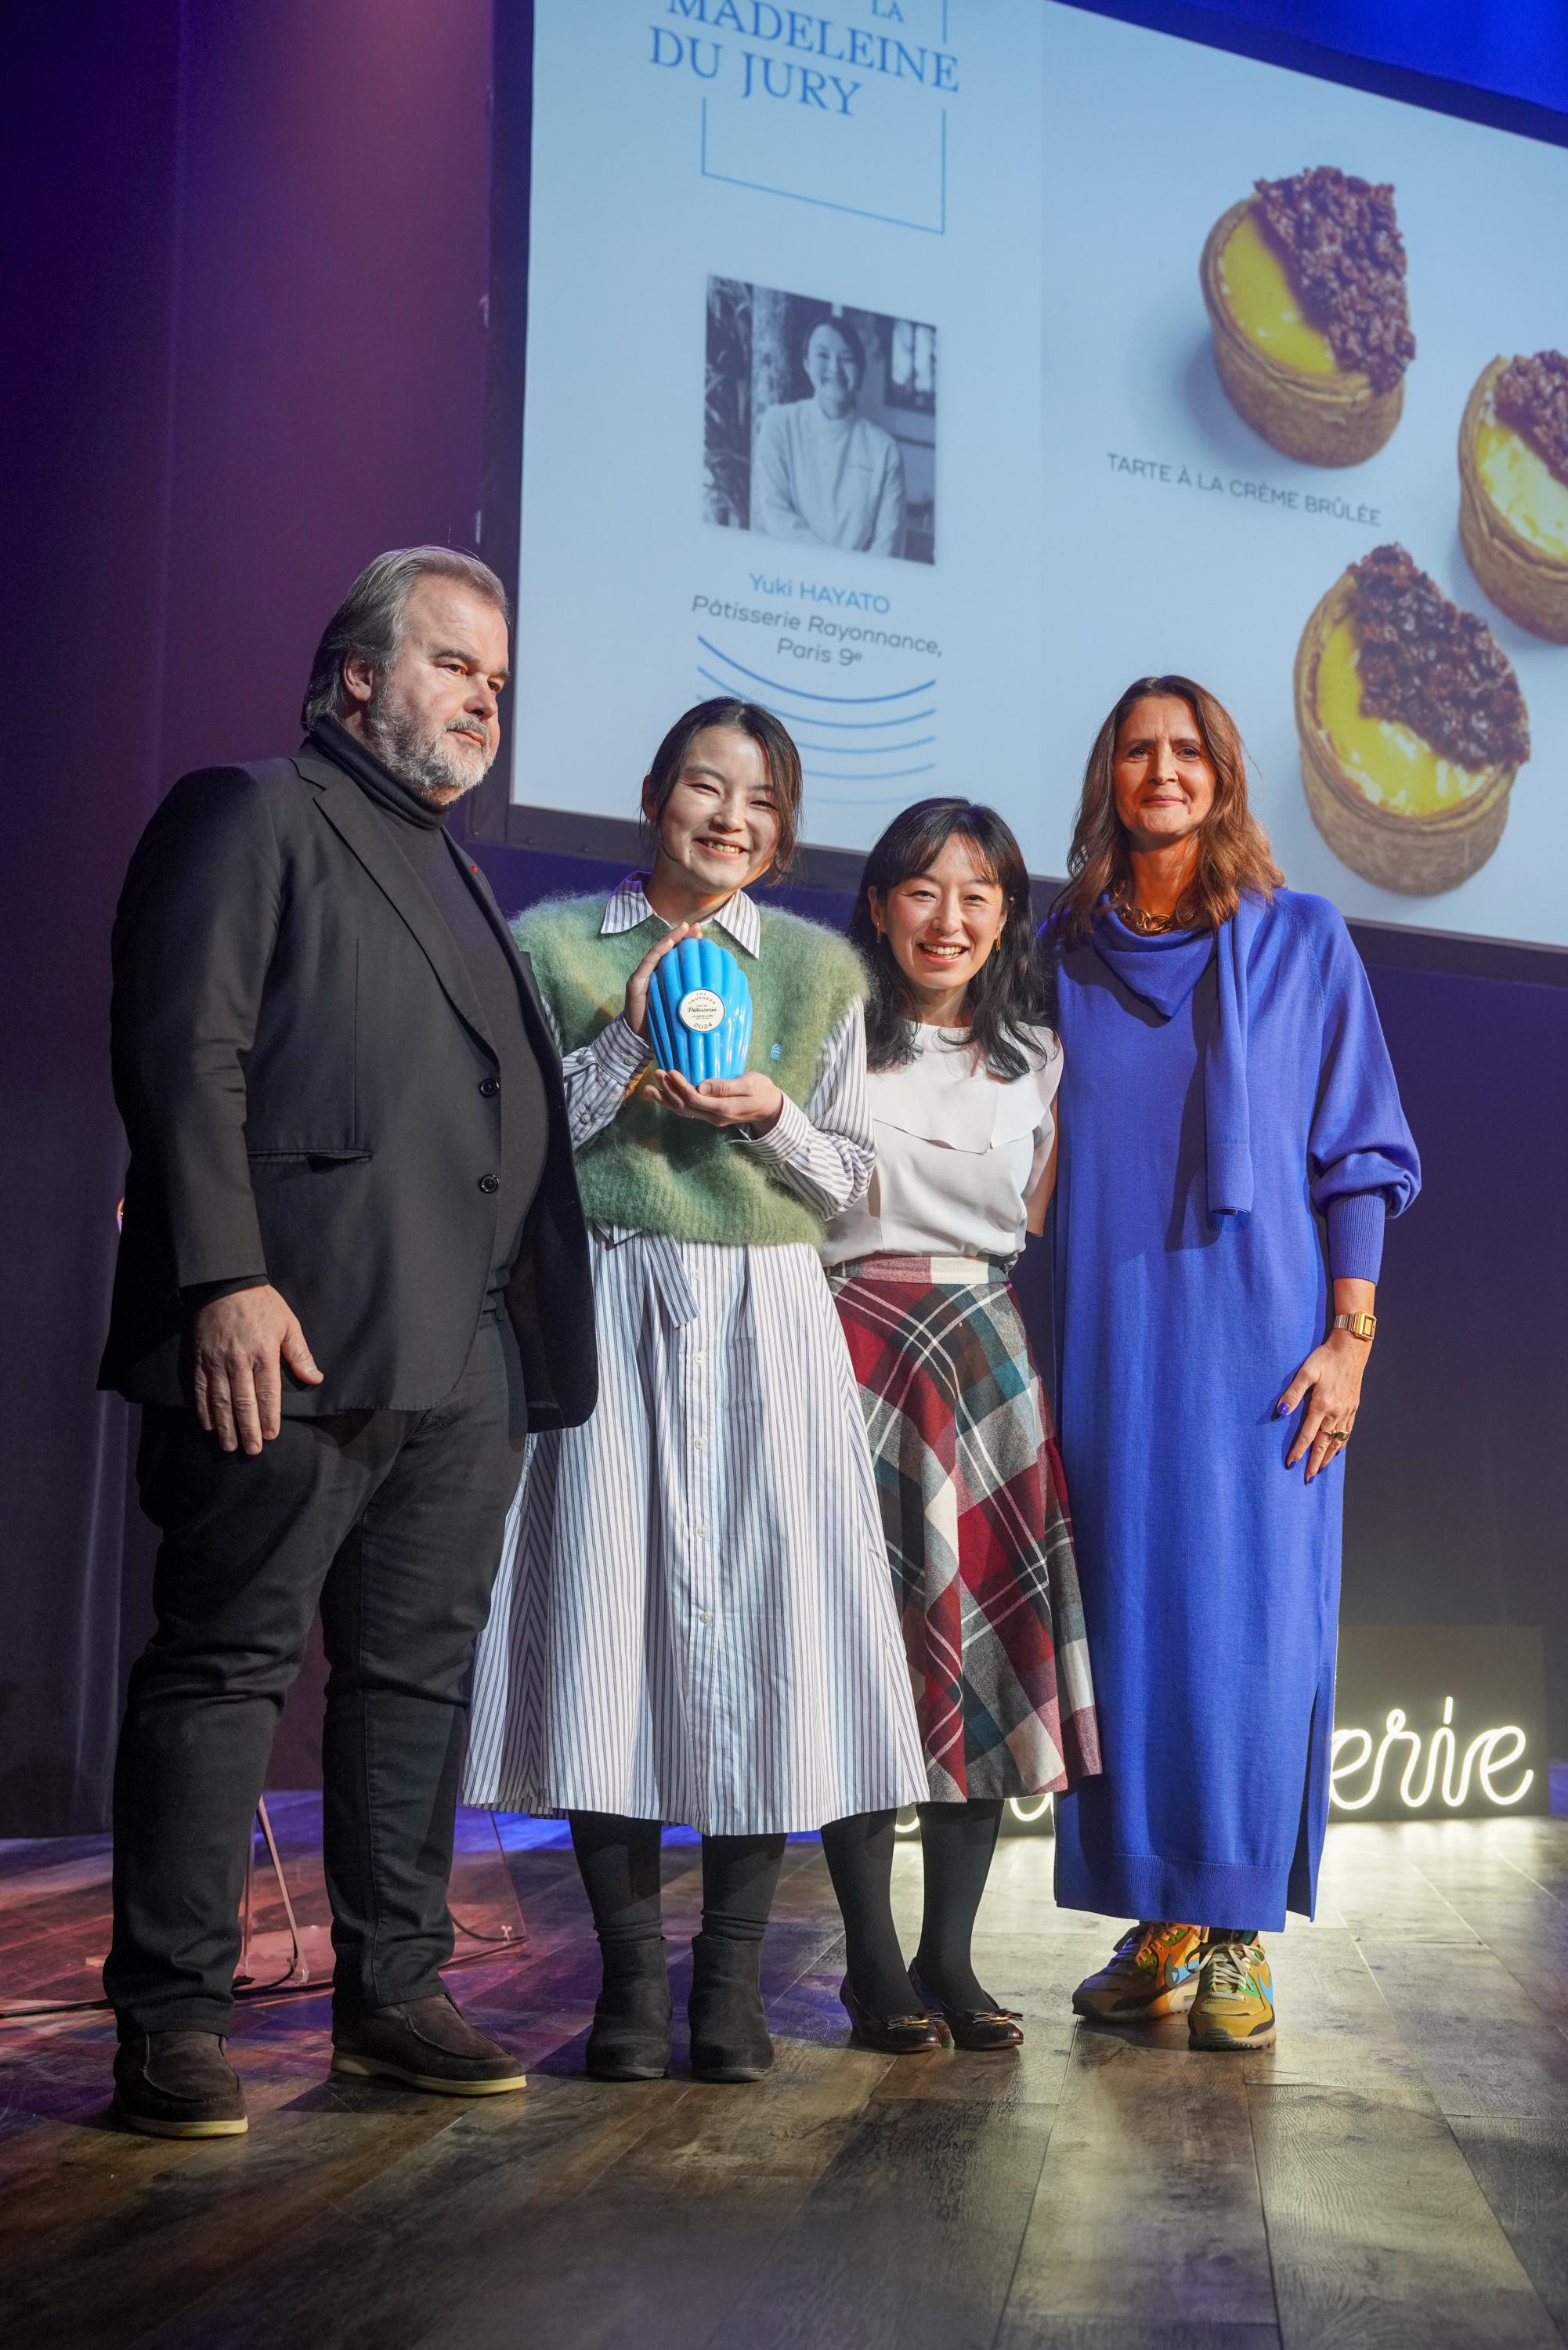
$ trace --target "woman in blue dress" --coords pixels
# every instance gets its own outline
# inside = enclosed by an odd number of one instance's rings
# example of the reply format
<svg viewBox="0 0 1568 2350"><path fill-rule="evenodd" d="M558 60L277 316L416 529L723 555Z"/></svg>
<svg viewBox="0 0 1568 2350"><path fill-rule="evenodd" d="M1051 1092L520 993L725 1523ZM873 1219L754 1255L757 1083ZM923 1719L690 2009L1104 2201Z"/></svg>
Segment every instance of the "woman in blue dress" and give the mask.
<svg viewBox="0 0 1568 2350"><path fill-rule="evenodd" d="M1247 802L1245 755L1230 713L1189 678L1138 680L1105 720L1089 758L1064 893L1050 925L1060 952L1061 1136L1055 1253L1059 1418L1098 1701L1105 1772L1057 1801L1057 1895L1063 1905L1138 1920L1074 1996L1079 2013L1121 2020L1186 2011L1195 2047L1266 2047L1275 2031L1269 1970L1257 1934L1312 1908L1327 1811L1344 1471L1371 1344L1385 1221L1414 1198L1420 1176L1366 973L1336 909L1285 887Z"/></svg>

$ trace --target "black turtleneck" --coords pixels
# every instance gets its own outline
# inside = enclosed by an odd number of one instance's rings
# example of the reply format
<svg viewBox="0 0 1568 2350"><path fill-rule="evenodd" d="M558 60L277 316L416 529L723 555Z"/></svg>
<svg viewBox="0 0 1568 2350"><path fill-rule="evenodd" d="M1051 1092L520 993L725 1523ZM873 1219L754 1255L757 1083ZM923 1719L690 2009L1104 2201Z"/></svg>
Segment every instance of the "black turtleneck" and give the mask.
<svg viewBox="0 0 1568 2350"><path fill-rule="evenodd" d="M462 855L446 835L444 814L394 775L369 748L333 718L323 718L310 730L317 747L356 782L387 820L390 833L447 925L474 990L497 1062L502 1143L492 1298L502 1291L518 1252L524 1222L542 1175L545 1154L548 1110L540 1074L524 1024L517 976L482 901L466 879Z"/></svg>

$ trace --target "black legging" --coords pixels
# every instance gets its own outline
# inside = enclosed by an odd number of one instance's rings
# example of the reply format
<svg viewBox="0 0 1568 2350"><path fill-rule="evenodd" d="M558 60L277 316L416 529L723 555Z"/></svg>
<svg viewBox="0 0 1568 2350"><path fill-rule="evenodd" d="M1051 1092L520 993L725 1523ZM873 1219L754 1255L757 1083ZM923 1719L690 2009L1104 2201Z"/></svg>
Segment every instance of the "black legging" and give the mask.
<svg viewBox="0 0 1568 2350"><path fill-rule="evenodd" d="M994 2004L974 1976L971 1956L972 1931L995 1844L1003 1804L1000 1799L919 1805L924 1870L924 1898L921 1931L914 1965L932 1997L955 2009L988 2009ZM894 1813L885 1811L848 1817L823 1828L823 1846L846 1927L847 1970L853 1987L867 2009L883 2017L913 2012L922 2006L910 1983L891 1915L890 1881L895 1836Z"/></svg>
<svg viewBox="0 0 1568 2350"><path fill-rule="evenodd" d="M575 1854L590 1905L601 1947L656 1939L661 1936L660 1823L596 1812L574 1812L568 1815ZM702 1932L716 1939L753 1942L763 1937L787 1840L780 1835L702 1836Z"/></svg>

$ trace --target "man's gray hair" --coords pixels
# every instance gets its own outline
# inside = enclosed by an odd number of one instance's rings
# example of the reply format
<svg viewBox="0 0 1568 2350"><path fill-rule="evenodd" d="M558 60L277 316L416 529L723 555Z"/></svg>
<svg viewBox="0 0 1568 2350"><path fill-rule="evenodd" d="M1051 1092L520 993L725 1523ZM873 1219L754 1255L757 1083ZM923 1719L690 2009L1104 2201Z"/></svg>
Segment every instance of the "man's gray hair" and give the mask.
<svg viewBox="0 0 1568 2350"><path fill-rule="evenodd" d="M342 674L345 660L354 655L378 672L384 672L395 660L401 639L404 608L410 590L421 577L439 577L464 585L499 609L510 627L513 614L504 587L493 571L475 556L436 545L388 551L373 560L359 575L327 623L316 653L301 712L306 732L320 717L343 715L347 701Z"/></svg>

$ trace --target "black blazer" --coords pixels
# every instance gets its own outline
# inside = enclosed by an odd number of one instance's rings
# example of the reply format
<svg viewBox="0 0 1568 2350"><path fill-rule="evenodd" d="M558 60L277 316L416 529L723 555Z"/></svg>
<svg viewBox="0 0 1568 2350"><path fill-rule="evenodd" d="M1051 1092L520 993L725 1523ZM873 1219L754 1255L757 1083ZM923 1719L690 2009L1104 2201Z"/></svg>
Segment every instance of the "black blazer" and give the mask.
<svg viewBox="0 0 1568 2350"><path fill-rule="evenodd" d="M151 820L132 858L113 929L113 1087L132 1149L102 1385L141 1401L190 1402L182 1290L249 1277L268 1279L296 1312L325 1382L313 1389L285 1381L285 1414L312 1418L358 1408L429 1409L450 1394L464 1368L493 1260L500 1129L493 1050L452 936L378 811L354 780L309 744L293 758L202 771L181 779ZM514 962L527 1033L541 1071L550 1117L545 1164L506 1302L523 1350L531 1429L579 1425L593 1410L597 1381L591 1277L556 1049L526 958L517 952L484 879L450 840L451 851Z"/></svg>

